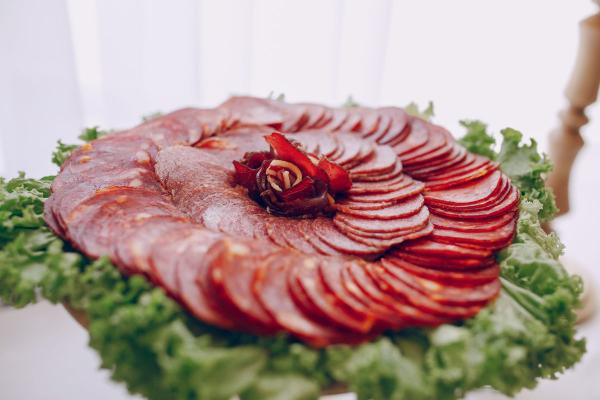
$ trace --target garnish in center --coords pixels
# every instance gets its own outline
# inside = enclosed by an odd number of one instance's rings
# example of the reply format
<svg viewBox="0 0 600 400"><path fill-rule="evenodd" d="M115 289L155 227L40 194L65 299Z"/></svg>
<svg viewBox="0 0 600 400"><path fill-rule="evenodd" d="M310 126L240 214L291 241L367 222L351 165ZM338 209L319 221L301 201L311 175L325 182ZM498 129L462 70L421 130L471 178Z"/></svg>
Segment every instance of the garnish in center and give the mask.
<svg viewBox="0 0 600 400"><path fill-rule="evenodd" d="M241 160L233 162L235 169L235 182L248 190L249 196L262 205L271 213L278 215L296 217L314 217L318 215L332 213L336 195L344 192L350 189L352 184L349 174L344 168L322 156L306 152L301 145L279 133L275 132L264 138L270 146L270 151L252 152L247 152Z"/></svg>

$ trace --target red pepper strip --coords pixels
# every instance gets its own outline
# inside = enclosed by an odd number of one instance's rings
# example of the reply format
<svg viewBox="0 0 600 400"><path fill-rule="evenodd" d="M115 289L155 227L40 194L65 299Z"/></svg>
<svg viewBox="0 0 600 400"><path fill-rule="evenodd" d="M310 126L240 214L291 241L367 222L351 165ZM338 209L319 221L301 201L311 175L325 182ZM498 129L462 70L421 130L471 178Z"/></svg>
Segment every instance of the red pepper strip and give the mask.
<svg viewBox="0 0 600 400"><path fill-rule="evenodd" d="M305 154L290 142L286 137L279 133L274 132L270 135L265 137L265 139L273 149L276 156L275 158L290 162L296 165L306 174L313 178L326 182L328 182L328 176L315 165L311 161L306 154Z"/></svg>
<svg viewBox="0 0 600 400"><path fill-rule="evenodd" d="M352 184L351 178L346 170L340 166L323 157L318 163L318 167L322 169L327 175L329 179L329 191L333 194L341 192L347 191L351 188Z"/></svg>
<svg viewBox="0 0 600 400"><path fill-rule="evenodd" d="M235 177L236 182L242 186L249 189L256 185L256 176L257 170L251 168L237 161L232 161L236 172Z"/></svg>
<svg viewBox="0 0 600 400"><path fill-rule="evenodd" d="M314 189L314 182L312 178L306 176L299 184L284 191L280 193L281 198L285 201L290 201L298 199L304 197L309 197L313 194L311 193Z"/></svg>

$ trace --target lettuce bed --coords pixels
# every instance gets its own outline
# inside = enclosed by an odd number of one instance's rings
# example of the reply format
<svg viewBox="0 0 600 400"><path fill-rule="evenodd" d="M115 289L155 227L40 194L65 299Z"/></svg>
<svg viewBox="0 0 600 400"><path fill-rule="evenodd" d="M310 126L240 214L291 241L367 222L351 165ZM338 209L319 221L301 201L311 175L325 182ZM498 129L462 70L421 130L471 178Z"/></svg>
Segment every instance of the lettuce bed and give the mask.
<svg viewBox="0 0 600 400"><path fill-rule="evenodd" d="M52 177L29 179L23 175L9 181L0 180L0 296L4 302L19 308L36 301L39 295L54 303L62 302L84 312L89 320L90 345L100 353L103 368L109 369L114 380L125 383L130 391L154 399L203 399L227 400L237 393L242 400L287 400L316 399L323 388L335 384L345 384L362 399L386 400L451 399L460 398L469 390L488 385L510 396L523 388L532 388L540 378L552 378L577 362L585 351L585 340L575 338L574 313L582 287L579 278L569 276L558 261L563 246L555 235L546 235L539 223L550 218L556 210L551 193L543 185L543 175L551 166L538 154L535 141L528 145L521 144L522 134L505 128L500 152L494 152L494 140L480 121L464 121L467 133L460 142L469 150L496 159L522 193L518 231L514 243L499 254L503 288L499 299L472 319L453 325L444 325L434 329L415 329L389 333L372 342L357 346L333 346L323 350L314 349L285 337L266 338L220 331L209 327L192 318L175 302L140 276L124 278L108 259L88 260L47 229L42 217L44 200L49 196ZM59 166L76 146L61 144L51 158ZM87 141L95 139L102 132L88 128L80 138Z"/></svg>

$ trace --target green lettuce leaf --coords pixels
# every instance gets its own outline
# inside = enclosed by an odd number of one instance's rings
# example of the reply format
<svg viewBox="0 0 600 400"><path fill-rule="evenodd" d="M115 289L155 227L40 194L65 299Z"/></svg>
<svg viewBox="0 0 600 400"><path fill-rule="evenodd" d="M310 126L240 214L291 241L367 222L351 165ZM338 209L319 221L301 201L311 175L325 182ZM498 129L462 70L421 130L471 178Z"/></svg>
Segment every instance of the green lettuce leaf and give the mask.
<svg viewBox="0 0 600 400"><path fill-rule="evenodd" d="M407 105L404 108L407 113L412 116L419 117L425 120L430 121L435 115L434 106L433 102L429 101L427 107L421 110L417 103L412 102Z"/></svg>
<svg viewBox="0 0 600 400"><path fill-rule="evenodd" d="M466 133L459 141L466 149L473 153L479 154L489 158L495 161L496 155L494 148L496 142L495 138L487 132L487 125L481 121L475 120L463 120L459 122L467 131Z"/></svg>

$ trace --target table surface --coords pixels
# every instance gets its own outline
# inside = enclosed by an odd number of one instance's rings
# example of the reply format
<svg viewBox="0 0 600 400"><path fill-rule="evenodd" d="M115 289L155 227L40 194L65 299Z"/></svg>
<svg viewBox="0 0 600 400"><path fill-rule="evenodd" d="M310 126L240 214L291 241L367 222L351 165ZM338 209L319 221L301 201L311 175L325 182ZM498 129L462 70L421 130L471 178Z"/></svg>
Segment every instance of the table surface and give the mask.
<svg viewBox="0 0 600 400"><path fill-rule="evenodd" d="M128 395L123 387L110 381L107 372L99 369L99 360L95 352L87 347L87 333L60 307L43 302L22 310L15 310L0 307L0 398L4 400L80 400L131 400L140 398ZM566 255L586 268L598 288L600 288L600 270L592 260L600 260L600 249L597 228L600 224L600 211L595 200L600 196L600 174L591 172L599 168L600 144L592 144L584 149L574 171L573 193L574 201L572 213L556 221L556 227L568 250ZM588 352L581 363L565 374L557 381L544 381L535 390L522 392L516 398L520 400L562 400L570 398L580 400L600 400L600 314L580 326L580 334L588 338ZM482 391L468 395L468 400L499 400L507 398L491 391ZM353 395L327 396L327 400L353 400Z"/></svg>

